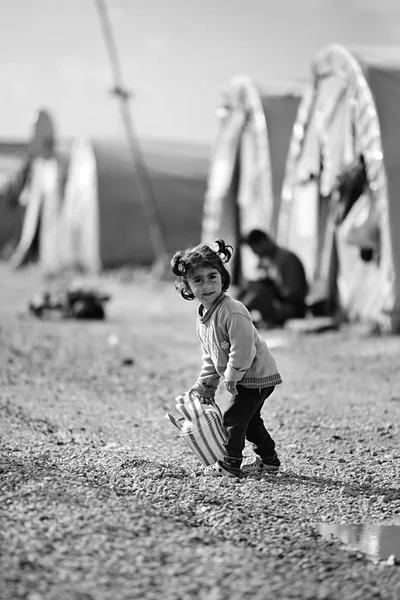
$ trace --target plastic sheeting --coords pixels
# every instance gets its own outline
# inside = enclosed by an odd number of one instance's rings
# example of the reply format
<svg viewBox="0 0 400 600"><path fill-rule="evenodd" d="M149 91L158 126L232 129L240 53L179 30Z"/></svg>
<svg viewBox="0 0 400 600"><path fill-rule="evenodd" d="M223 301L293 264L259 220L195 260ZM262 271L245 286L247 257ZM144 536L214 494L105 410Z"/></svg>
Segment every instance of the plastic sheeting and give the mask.
<svg viewBox="0 0 400 600"><path fill-rule="evenodd" d="M255 227L264 229L275 236L277 226L280 202L280 194L291 130L296 115L300 94L300 85L286 84L269 89L258 86L247 76L237 76L231 81L228 90L223 94L224 107L215 144L212 156L208 187L205 199L202 232L202 240L209 242L222 237L236 248L241 237ZM255 271L255 260L249 250L243 246L240 251L240 275L247 279L252 279Z"/></svg>
<svg viewBox="0 0 400 600"><path fill-rule="evenodd" d="M126 143L109 140L77 140L71 153L69 173L67 178L62 216L63 225L62 252L64 267L77 265L88 270L116 268L126 265L149 265L156 259L150 240L148 227L139 193L139 183L136 179L132 156ZM175 251L200 242L202 213L208 166L208 148L194 145L153 141L141 143L151 191L154 195L158 213L168 252L172 255Z"/></svg>
<svg viewBox="0 0 400 600"><path fill-rule="evenodd" d="M131 154L125 142L107 139L77 140L72 146L64 141L56 144L55 155L59 173L58 226L60 234L54 256L58 256L59 268L76 267L95 272L101 269L116 268L126 265L147 265L153 263L154 255L149 236L147 223L139 196ZM159 209L159 214L168 252L200 243L203 206L209 163L209 148L203 145L147 140L141 144L151 186ZM45 235L43 194L38 194L27 187L17 202L25 201L25 206L12 207L6 197L0 195L0 246L20 241L17 253L13 259L15 265L22 265L31 255L32 244L37 235ZM0 145L0 154L18 155L18 168L29 156L32 144L26 143L18 146ZM19 238L24 227L23 240ZM34 200L29 209L30 197Z"/></svg>
<svg viewBox="0 0 400 600"><path fill-rule="evenodd" d="M43 158L39 156L33 161L29 187L21 196L26 207L20 240L10 260L15 267L21 266L25 261L30 250L37 231L39 236L39 264L45 274L52 275L56 274L60 268L59 235L59 219L61 198L60 175L60 168L56 158Z"/></svg>
<svg viewBox="0 0 400 600"><path fill-rule="evenodd" d="M88 272L95 273L99 272L101 268L100 249L100 238L97 171L95 154L89 141L83 139L76 141L71 151L71 156L60 219L60 259L63 268L72 269L78 268Z"/></svg>
<svg viewBox="0 0 400 600"><path fill-rule="evenodd" d="M390 62L386 65L368 67L368 79L375 103L379 119L383 154L383 162L386 175L387 189L387 206L382 207L381 213L381 226L387 237L382 242L388 246L386 252L391 254L391 259L393 263L393 270L388 275L393 287L392 300L393 305L389 307L394 319L400 324L400 238L399 234L400 220L400 57L399 55L397 67Z"/></svg>
<svg viewBox="0 0 400 600"><path fill-rule="evenodd" d="M292 232L296 230L296 198L300 193L300 174L312 170L304 165L315 165L318 152L306 140L313 135L320 153L323 171L319 182L320 198L331 193L337 177L353 156L364 155L370 194L380 232L380 247L368 264L361 259L360 248L349 247L346 237L340 230L335 231L339 262L337 276L340 304L352 319L360 318L378 322L384 330L400 331L400 239L397 232L400 221L400 205L398 201L400 190L400 154L399 150L400 128L400 50L391 48L348 50L340 46L328 46L319 52L313 64L314 81L303 97L294 128L287 161L283 192L284 208L280 216L278 231L280 242L291 247L295 239ZM327 81L341 80L345 85L344 93L334 106L334 94L329 99L323 91ZM328 220L318 231L319 243L315 245L321 254L321 239L328 238L327 229L333 229L334 211L328 211ZM318 120L317 106L326 118Z"/></svg>
<svg viewBox="0 0 400 600"><path fill-rule="evenodd" d="M227 114L226 121L220 131L217 143L214 150L209 176L207 192L205 196L202 231L202 239L208 243L223 237L228 243L236 245L237 238L236 221L236 190L233 189L238 166L239 146L240 139L246 116L244 110L240 108Z"/></svg>

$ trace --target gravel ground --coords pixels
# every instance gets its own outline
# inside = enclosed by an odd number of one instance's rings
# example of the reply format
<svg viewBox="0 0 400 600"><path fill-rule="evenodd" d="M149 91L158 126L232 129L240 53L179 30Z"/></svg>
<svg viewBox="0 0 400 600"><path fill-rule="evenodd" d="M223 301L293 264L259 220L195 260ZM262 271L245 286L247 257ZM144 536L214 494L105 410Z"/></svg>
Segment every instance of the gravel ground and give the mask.
<svg viewBox="0 0 400 600"><path fill-rule="evenodd" d="M264 408L264 418L276 442L282 465L280 475L238 480L209 480L200 475L195 459L164 415L174 409L174 397L193 383L200 365L200 350L194 331L195 305L180 299L170 282L156 282L141 272L100 280L104 288L112 294L106 323L85 323L34 319L25 314L26 299L41 287L40 275L34 268L13 275L0 264L0 365L1 458L0 599L55 600L196 599L205 600L338 599L400 599L400 566L374 561L334 540L327 540L316 534L316 523L331 522L400 524L400 418L399 337L369 337L360 325L325 334L296 336L288 332L266 332L284 380ZM222 388L216 397L222 408L228 399Z"/></svg>

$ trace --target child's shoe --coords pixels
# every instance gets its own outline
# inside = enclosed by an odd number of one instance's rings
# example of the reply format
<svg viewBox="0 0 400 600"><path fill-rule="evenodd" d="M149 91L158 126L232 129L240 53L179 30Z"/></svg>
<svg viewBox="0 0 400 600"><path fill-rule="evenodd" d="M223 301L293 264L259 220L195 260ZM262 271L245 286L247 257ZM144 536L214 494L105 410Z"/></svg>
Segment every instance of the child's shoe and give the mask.
<svg viewBox="0 0 400 600"><path fill-rule="evenodd" d="M262 459L258 456L252 457L244 460L242 467L242 471L244 475L258 474L265 473L277 473L280 467L280 461L276 453L268 458Z"/></svg>
<svg viewBox="0 0 400 600"><path fill-rule="evenodd" d="M237 469L229 466L225 463L219 459L215 464L205 467L204 472L204 476L215 477L229 477L234 478L241 477L241 468Z"/></svg>

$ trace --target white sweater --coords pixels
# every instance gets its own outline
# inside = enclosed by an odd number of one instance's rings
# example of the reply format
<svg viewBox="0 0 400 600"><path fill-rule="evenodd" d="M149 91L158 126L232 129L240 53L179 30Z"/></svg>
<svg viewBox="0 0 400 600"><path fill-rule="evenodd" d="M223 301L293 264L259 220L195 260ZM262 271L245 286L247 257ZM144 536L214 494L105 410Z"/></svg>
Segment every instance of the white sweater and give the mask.
<svg viewBox="0 0 400 600"><path fill-rule="evenodd" d="M197 382L191 389L206 397L213 397L218 386L220 377L230 381L234 381L245 387L262 389L282 383L281 377L277 369L276 362L269 349L266 342L259 334L252 321L250 313L241 302L230 297L223 292L205 313L203 305L199 307L197 322L197 333L201 343L203 364Z"/></svg>

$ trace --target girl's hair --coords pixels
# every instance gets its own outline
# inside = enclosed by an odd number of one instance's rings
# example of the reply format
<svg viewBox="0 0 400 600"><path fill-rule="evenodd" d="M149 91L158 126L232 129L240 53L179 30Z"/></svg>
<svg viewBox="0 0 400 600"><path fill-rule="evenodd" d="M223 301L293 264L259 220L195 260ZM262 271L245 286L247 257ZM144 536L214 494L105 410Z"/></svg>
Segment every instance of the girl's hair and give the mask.
<svg viewBox="0 0 400 600"><path fill-rule="evenodd" d="M187 300L193 300L195 297L191 290L188 282L188 278L193 269L204 267L209 267L217 269L221 276L222 280L222 290L225 291L229 288L230 282L230 275L225 265L233 255L233 247L227 244L221 238L215 242L217 249L213 250L210 245L206 244L190 248L183 251L177 251L173 256L170 263L173 274L177 276L175 283L175 287L180 293L183 298Z"/></svg>

